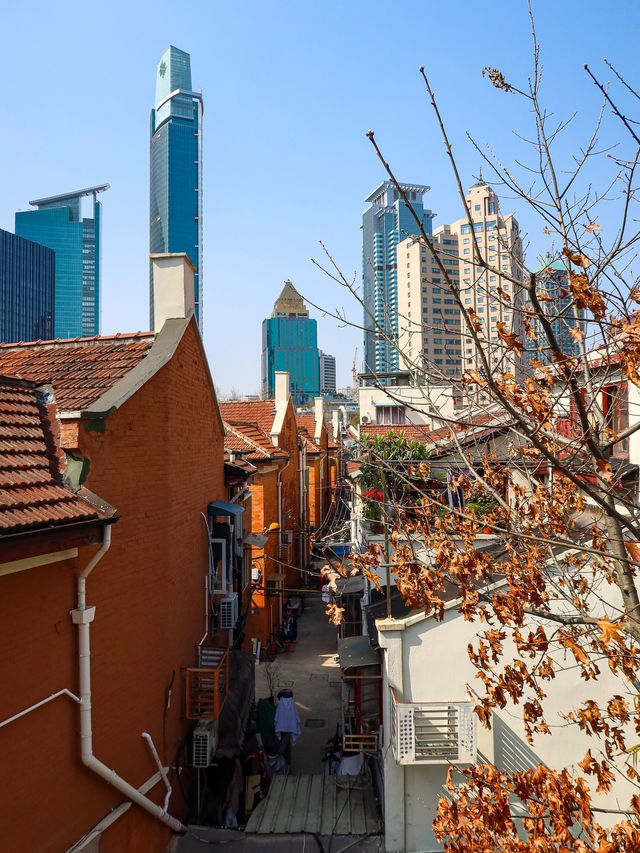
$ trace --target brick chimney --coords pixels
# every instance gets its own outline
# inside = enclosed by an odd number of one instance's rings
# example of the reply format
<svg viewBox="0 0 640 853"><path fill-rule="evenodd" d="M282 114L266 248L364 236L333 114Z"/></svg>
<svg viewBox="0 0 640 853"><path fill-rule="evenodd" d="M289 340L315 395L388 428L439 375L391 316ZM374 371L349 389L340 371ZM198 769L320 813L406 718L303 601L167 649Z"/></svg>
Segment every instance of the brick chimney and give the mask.
<svg viewBox="0 0 640 853"><path fill-rule="evenodd" d="M194 288L194 268L186 253L159 253L150 255L152 265L153 287L153 306L154 332L160 332L166 320L177 318L189 318L194 312L195 303Z"/></svg>

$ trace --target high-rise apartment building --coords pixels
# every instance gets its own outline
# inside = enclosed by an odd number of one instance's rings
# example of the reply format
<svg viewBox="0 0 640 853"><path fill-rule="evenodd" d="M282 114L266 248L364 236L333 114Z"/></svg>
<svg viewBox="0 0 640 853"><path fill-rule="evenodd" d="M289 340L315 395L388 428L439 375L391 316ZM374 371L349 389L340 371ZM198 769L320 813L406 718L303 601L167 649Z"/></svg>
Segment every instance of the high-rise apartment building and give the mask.
<svg viewBox="0 0 640 853"><path fill-rule="evenodd" d="M263 341L262 358L262 393L264 398L272 398L275 392L275 371L285 371L289 373L291 394L295 404L299 404L319 395L320 391L319 368L319 353L317 343L317 321L309 317L309 312L302 298L290 281L286 281L282 291L275 303L271 317L263 321L262 330Z"/></svg>
<svg viewBox="0 0 640 853"><path fill-rule="evenodd" d="M49 340L54 337L55 257L55 251L42 245L0 229L0 342L11 343L22 341Z"/></svg>
<svg viewBox="0 0 640 853"><path fill-rule="evenodd" d="M505 331L521 334L522 291L511 279L521 280L522 249L518 224L513 215L501 216L498 197L489 185L481 179L467 192L466 201L470 216L438 227L432 232L431 243L465 309L474 311L481 326L479 334L483 349L488 354L491 367L512 372L519 368L520 362L515 353L508 350L498 333L498 322L503 323ZM477 349L469 333L460 309L431 250L419 238L408 238L397 246L397 296L399 331L400 367L435 381L457 378L464 372L480 366ZM485 269L479 261L485 262L491 269Z"/></svg>
<svg viewBox="0 0 640 853"><path fill-rule="evenodd" d="M400 368L435 381L459 377L461 370L461 313L454 298L445 282L431 250L418 238L409 238L398 244L398 301ZM452 284L459 286L458 237L449 230L448 226L444 226L432 239L433 246L442 263L449 272Z"/></svg>
<svg viewBox="0 0 640 853"><path fill-rule="evenodd" d="M473 310L482 326L479 333L483 348L489 355L490 367L513 372L518 366L518 357L506 348L498 333L498 322L503 323L506 331L521 334L521 315L519 309L522 299L521 290L511 279L522 280L522 246L518 223L513 215L501 215L498 196L484 180L480 179L467 193L466 202L471 221L466 216L447 226L441 226L434 234L443 237L445 230L458 239L460 296L464 308ZM480 367L478 351L467 331L466 325L462 324L461 366L463 372ZM491 269L487 270L479 264L480 257Z"/></svg>
<svg viewBox="0 0 640 853"><path fill-rule="evenodd" d="M203 103L201 93L192 91L190 55L170 45L159 59L156 76L155 106L151 113L150 169L150 254L167 253L186 253L195 268L194 282L195 312L198 322L202 324L202 123ZM150 291L150 316L153 329L153 279L151 266Z"/></svg>
<svg viewBox="0 0 640 853"><path fill-rule="evenodd" d="M319 372L320 394L336 394L336 358L319 350Z"/></svg>
<svg viewBox="0 0 640 853"><path fill-rule="evenodd" d="M366 373L385 374L397 372L399 368L398 339L399 332L397 244L406 238L419 234L419 229L414 217L391 181L384 181L365 200L369 205L363 215L363 275L364 333L364 367ZM424 207L423 197L429 190L428 186L413 184L401 184L427 235L431 233L431 221L435 214Z"/></svg>
<svg viewBox="0 0 640 853"><path fill-rule="evenodd" d="M109 184L103 184L72 192L35 200L28 202L38 210L16 212L15 229L17 235L41 244L55 251L55 284L54 337L61 338L94 336L100 334L101 266L101 218L102 206L96 196L109 188ZM90 199L92 216L82 217L82 198Z"/></svg>

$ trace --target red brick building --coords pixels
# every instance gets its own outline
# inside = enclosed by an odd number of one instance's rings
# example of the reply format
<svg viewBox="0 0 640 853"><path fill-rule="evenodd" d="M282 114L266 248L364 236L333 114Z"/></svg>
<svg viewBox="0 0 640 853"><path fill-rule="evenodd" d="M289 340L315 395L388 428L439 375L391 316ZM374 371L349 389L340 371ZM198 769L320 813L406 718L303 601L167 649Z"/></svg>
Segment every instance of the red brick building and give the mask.
<svg viewBox="0 0 640 853"><path fill-rule="evenodd" d="M162 804L166 792L143 731L150 734L165 769L188 764L181 748L191 724L185 720L182 687L185 668L196 665L196 646L211 629L205 621L204 593L209 571L208 534L203 524L211 504L225 498L223 428L199 330L193 319L168 319L157 336L150 333L0 346L0 373L51 384L57 399L60 420L46 433L50 475L56 482L63 471L70 490L89 489L106 504L88 517L78 555L46 565L29 562L41 549L71 551L77 544L63 530L68 517L48 518L56 505L53 486L34 479L34 488L46 490L46 500L35 497L34 511L50 529L44 534L29 528L18 546L0 526L0 613L4 630L0 722L62 689L78 695L78 621L91 621L86 613L95 607L95 619L91 624L91 694L94 755L156 804ZM77 703L65 694L0 728L0 744L5 780L0 828L3 849L18 853L66 851L85 837L100 838L100 853L163 850L170 837L170 829L82 763ZM0 472L3 483L0 518L11 519L11 471L38 437L25 412L20 423L34 433L22 439L3 413ZM100 528L110 516L115 506L118 518L109 547L86 581L86 609L77 604L77 577L100 541ZM168 811L182 820L186 806L170 768L173 790ZM66 503L68 514L89 505L82 493ZM5 565L28 557L20 571Z"/></svg>

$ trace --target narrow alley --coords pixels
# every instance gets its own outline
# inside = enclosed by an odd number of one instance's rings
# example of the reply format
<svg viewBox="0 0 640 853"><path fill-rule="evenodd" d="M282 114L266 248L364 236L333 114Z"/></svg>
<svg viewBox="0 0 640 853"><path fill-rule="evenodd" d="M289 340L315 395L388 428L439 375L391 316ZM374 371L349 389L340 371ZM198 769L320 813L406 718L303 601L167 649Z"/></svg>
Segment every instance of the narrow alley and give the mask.
<svg viewBox="0 0 640 853"><path fill-rule="evenodd" d="M301 724L301 737L293 749L291 772L295 774L324 772L322 760L327 741L335 735L340 716L341 700L340 668L336 660L337 648L336 628L328 622L324 605L318 592L311 590L304 596L301 615L298 621L298 638L289 651L284 651L277 655L274 661L256 664L256 700L268 697L271 692L269 679L273 680L275 696L281 688L292 689Z"/></svg>

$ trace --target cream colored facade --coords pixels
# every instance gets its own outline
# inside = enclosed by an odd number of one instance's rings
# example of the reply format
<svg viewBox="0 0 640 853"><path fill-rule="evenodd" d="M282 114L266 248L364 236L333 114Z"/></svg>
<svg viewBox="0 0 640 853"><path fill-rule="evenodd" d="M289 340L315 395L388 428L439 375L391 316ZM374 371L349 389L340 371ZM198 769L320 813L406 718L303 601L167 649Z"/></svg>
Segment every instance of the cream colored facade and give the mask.
<svg viewBox="0 0 640 853"><path fill-rule="evenodd" d="M460 294L464 308L475 311L482 326L480 337L490 357L490 367L500 370L514 370L515 366L513 354L506 349L498 334L497 323L503 322L507 331L520 334L521 317L517 309L521 296L519 290L505 275L521 280L522 247L518 223L512 215L500 216L498 197L489 185L481 180L470 188L466 197L467 208L470 212L474 234L466 216L445 227L458 237ZM463 324L462 335L462 372L480 366L476 347ZM487 271L477 263L479 259L475 253L474 233L479 256L493 268ZM500 295L497 289L502 289L507 296Z"/></svg>
<svg viewBox="0 0 640 853"><path fill-rule="evenodd" d="M461 369L461 315L454 298L449 291L431 250L418 239L408 238L398 245L397 253L398 295L398 315L400 362L401 369L424 375L430 380L439 382L459 377ZM452 282L457 285L459 280L458 236L450 233L447 226L443 226L433 240L434 247L444 265L449 271Z"/></svg>
<svg viewBox="0 0 640 853"><path fill-rule="evenodd" d="M492 369L513 371L517 368L513 353L508 351L498 334L498 322L504 323L506 331L521 334L521 319L518 309L522 294L507 276L521 280L522 247L518 223L512 215L500 216L498 197L491 187L481 180L469 189L466 199L472 222L465 217L435 229L432 240L435 249L450 274L451 283L458 287L464 308L473 309L482 325L480 337ZM480 365L477 351L454 297L449 291L432 253L418 238L408 238L397 246L400 368L419 374L423 373L432 381L457 379L463 373ZM479 264L480 258L493 269L487 270Z"/></svg>

